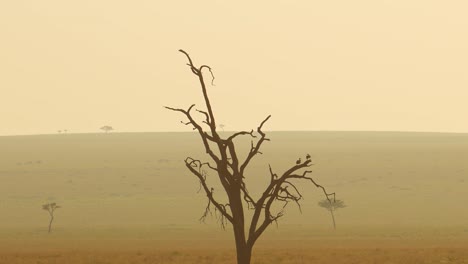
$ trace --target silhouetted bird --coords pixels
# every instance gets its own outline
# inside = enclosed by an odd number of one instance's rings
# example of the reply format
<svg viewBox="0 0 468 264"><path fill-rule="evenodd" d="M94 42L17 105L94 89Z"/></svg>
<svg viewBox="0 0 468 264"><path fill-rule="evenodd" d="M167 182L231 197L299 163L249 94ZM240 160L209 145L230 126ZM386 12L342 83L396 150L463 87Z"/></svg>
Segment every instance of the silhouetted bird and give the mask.
<svg viewBox="0 0 468 264"><path fill-rule="evenodd" d="M296 164L301 164L301 159L299 158L296 162Z"/></svg>
<svg viewBox="0 0 468 264"><path fill-rule="evenodd" d="M311 158L310 154L307 154L306 159L308 160L312 159Z"/></svg>

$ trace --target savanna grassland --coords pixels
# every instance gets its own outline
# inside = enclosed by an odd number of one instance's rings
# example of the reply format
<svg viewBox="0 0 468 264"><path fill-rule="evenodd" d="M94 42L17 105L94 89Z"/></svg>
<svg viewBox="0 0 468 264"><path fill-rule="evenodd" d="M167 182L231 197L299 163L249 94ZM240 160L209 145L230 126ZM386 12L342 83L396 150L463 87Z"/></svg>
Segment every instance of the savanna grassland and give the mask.
<svg viewBox="0 0 468 264"><path fill-rule="evenodd" d="M214 216L202 224L198 221L206 204L206 195L197 192L199 187L197 180L186 171L183 161L186 156L205 158L197 135L193 133L105 133L99 134L72 134L0 137L0 263L235 263L235 258L231 230L221 230ZM344 201L347 207L336 211L337 231L333 230L329 213L316 205L323 198L319 190L306 183L299 184L303 194L302 215L294 204L288 207L285 216L262 237L254 250L253 263L468 263L468 134L376 132L269 132L272 141L264 144L263 153L251 166L247 178L252 193L257 196L269 179L268 164L278 173L309 153L313 157L313 177ZM56 210L52 234L47 234L48 214L41 209L41 204L55 202L64 207ZM220 188L211 174L216 196L223 197ZM251 141L239 142L248 150Z"/></svg>

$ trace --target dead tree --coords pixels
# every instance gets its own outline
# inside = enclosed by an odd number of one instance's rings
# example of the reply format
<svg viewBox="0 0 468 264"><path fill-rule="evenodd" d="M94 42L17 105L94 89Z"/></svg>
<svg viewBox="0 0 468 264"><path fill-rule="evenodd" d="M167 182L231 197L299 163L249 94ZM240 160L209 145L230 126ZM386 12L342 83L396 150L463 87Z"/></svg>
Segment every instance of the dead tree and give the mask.
<svg viewBox="0 0 468 264"><path fill-rule="evenodd" d="M49 226L48 229L48 233L51 233L52 223L54 219L54 211L59 208L62 208L59 206L55 204L57 203L49 203L42 206L42 209L48 211L48 212L50 216Z"/></svg>
<svg viewBox="0 0 468 264"><path fill-rule="evenodd" d="M334 230L336 230L336 223L335 219L334 214L335 211L341 208L345 208L346 206L342 200L338 200L338 199L331 201L333 200L329 200L326 199L322 200L317 204L321 207L327 209L330 213L332 218Z"/></svg>
<svg viewBox="0 0 468 264"><path fill-rule="evenodd" d="M203 96L206 110L195 109L204 121L197 121L193 114L195 104L186 109L165 107L170 110L182 113L188 119L182 123L193 128L199 135L203 143L204 148L211 161L204 161L191 157L185 158L185 165L191 173L197 177L200 182L200 187L206 193L208 200L202 219L206 218L214 206L223 229L229 222L233 227L238 264L250 264L253 246L259 238L269 226L283 216L284 208L292 201L300 207L301 193L296 186L297 182L301 180L310 182L314 186L321 189L327 200L335 199L335 193L329 193L309 175L311 171L307 170L312 164L309 154L302 162L300 159L282 174L277 174L269 165L269 183L260 197L254 198L250 193L244 180L246 169L254 158L261 153L260 149L263 143L269 140L262 129L264 124L270 119L270 115L262 121L256 130L236 132L228 137L221 138L217 130L216 120L208 94L203 72L210 71L213 85L214 77L211 67L206 65L196 66L187 52L180 50L188 60L187 64L192 72L198 79ZM214 173L222 186L228 201L222 202L214 194L214 188L209 185L207 170ZM245 158L240 159L236 150L236 139L243 136L251 137L251 146ZM281 203L278 210L274 209L278 203ZM252 210L248 215L247 210Z"/></svg>

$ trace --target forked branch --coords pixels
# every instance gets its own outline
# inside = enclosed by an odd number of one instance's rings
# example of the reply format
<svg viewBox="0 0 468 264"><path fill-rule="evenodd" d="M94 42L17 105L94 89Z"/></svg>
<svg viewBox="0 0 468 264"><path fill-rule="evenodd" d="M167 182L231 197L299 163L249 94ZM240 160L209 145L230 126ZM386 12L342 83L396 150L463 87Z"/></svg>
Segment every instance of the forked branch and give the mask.
<svg viewBox="0 0 468 264"><path fill-rule="evenodd" d="M181 48L179 51L184 54L187 58L189 62L187 65L191 68L192 73L196 75L199 79L199 80L207 109L208 110L209 122L207 122L210 127L211 132L213 137L215 138L219 138L219 137L216 131L216 126L215 119L205 84L202 69L206 68L210 71L212 78L212 85L213 83L215 78L212 71L211 67L204 65L198 68L195 66L189 54L183 50Z"/></svg>
<svg viewBox="0 0 468 264"><path fill-rule="evenodd" d="M329 201L332 196L335 200L335 193L328 193L324 187L316 182L313 178L306 176L313 171L307 170L300 174L296 173L311 166L311 161L308 157L304 162L299 161L279 177L273 171L270 165L270 183L262 195L256 203L257 205L252 220L249 231L249 236L248 243L253 244L272 222L276 222L279 218L283 216L283 209L291 202L295 202L301 212L302 212L300 201L303 197L296 185L292 180L305 180L310 181L318 188L322 189L325 196ZM270 211L275 201L283 202L284 204L282 208L278 213L274 214ZM263 219L259 227L258 224L263 211Z"/></svg>
<svg viewBox="0 0 468 264"><path fill-rule="evenodd" d="M209 142L215 142L214 138L203 130L202 126L193 118L190 112L195 105L196 104L193 104L186 110L178 108L174 108L165 106L166 109L174 111L183 113L187 118L190 121L186 122L181 122L187 125L191 124L194 128L194 130L197 130L203 142L205 149L206 153L208 153L212 159L216 161L217 162L220 160L218 156L214 153L210 146Z"/></svg>
<svg viewBox="0 0 468 264"><path fill-rule="evenodd" d="M198 177L202 188L205 192L208 198L209 202L207 206L204 214L201 219L205 218L210 211L209 208L212 203L216 208L225 218L231 222L233 221L232 216L226 211L225 206L217 201L214 197L213 193L214 189L209 187L208 187L207 183L206 178L202 171L202 166L208 163L203 163L200 161L189 157L185 161L186 166L194 175Z"/></svg>
<svg viewBox="0 0 468 264"><path fill-rule="evenodd" d="M261 137L260 138L255 145L253 143L245 161L243 163L240 168L240 172L242 176L243 175L246 167L247 167L254 156L260 153L259 150L264 141L270 141L268 140L270 139L266 138L266 135L262 130L263 125L270 119L271 115L268 116L268 117L264 119L258 127L257 130Z"/></svg>

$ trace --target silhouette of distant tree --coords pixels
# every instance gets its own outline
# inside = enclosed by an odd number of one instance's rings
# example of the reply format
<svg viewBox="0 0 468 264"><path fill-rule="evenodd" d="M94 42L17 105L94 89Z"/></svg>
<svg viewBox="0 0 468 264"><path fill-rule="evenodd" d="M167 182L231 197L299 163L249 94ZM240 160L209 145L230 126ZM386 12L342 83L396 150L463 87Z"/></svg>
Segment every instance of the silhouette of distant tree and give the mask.
<svg viewBox="0 0 468 264"><path fill-rule="evenodd" d="M210 71L213 85L214 77L211 66L203 65L199 67L195 66L189 54L183 50L179 50L188 60L187 64L192 72L198 79L204 99L206 110L194 109L203 117L203 121L197 121L192 112L196 105L192 105L187 109L165 107L170 110L182 113L188 119L182 123L193 128L199 135L210 161L206 162L189 156L185 160L185 165L191 173L197 177L200 183L200 188L206 193L208 201L201 219L204 220L211 212L213 206L217 217L223 228L229 223L233 226L237 258L237 264L250 264L253 246L259 238L269 226L283 216L285 207L292 202L298 205L299 209L302 196L296 185L298 181L306 181L321 189L327 200L335 200L335 193L329 193L310 176L311 171L306 169L312 165L310 155L303 160L298 159L296 165L292 159L292 164L287 170L280 174L275 173L271 165L269 168L269 182L259 197L255 198L250 191L245 180L246 170L254 158L261 153L260 149L263 143L270 140L262 129L264 125L271 117L267 116L255 130L237 132L227 137L221 137L217 130L216 120L208 94L203 71ZM244 158L237 154L236 139L244 136L252 138L250 149ZM228 200L222 202L219 196L215 195L214 188L208 183L213 180L219 181ZM247 214L247 210L251 210L251 214Z"/></svg>
<svg viewBox="0 0 468 264"><path fill-rule="evenodd" d="M54 211L59 208L62 208L55 203L49 203L47 204L42 205L42 209L48 211L48 212L50 216L50 220L48 229L48 233L51 233L52 223L54 219Z"/></svg>
<svg viewBox="0 0 468 264"><path fill-rule="evenodd" d="M334 214L335 211L341 208L345 208L346 206L342 200L337 200L339 199L331 200L326 199L322 200L317 204L321 207L327 209L331 214L331 218L332 216L334 230L336 230L336 224Z"/></svg>
<svg viewBox="0 0 468 264"><path fill-rule="evenodd" d="M99 129L103 130L106 134L107 133L111 131L114 130L113 127L109 126L108 127L107 125L102 127Z"/></svg>

